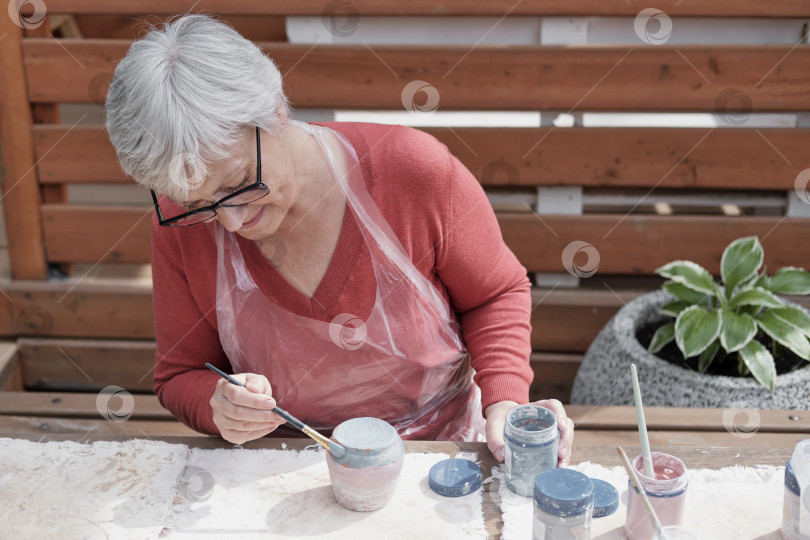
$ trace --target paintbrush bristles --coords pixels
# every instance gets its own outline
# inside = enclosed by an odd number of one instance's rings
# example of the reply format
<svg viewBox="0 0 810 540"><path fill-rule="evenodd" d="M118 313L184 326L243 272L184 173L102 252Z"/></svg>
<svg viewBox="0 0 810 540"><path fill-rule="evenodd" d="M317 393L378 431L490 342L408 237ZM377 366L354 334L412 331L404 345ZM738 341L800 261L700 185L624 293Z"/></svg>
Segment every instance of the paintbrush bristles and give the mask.
<svg viewBox="0 0 810 540"><path fill-rule="evenodd" d="M342 446L328 439L321 434L309 427L305 425L302 431L321 445L335 457L339 459L345 456L346 451Z"/></svg>
<svg viewBox="0 0 810 540"><path fill-rule="evenodd" d="M302 431L324 447L325 449L329 450L329 440L325 438L325 437L308 426L305 425Z"/></svg>

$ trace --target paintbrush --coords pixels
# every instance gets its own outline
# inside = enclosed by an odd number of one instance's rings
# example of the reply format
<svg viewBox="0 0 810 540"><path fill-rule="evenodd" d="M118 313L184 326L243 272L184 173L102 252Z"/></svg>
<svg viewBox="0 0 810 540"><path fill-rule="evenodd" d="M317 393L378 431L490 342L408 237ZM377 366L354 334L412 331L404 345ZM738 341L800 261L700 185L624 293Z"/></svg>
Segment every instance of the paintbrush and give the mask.
<svg viewBox="0 0 810 540"><path fill-rule="evenodd" d="M271 410L276 414L282 418L291 425L304 433L321 445L337 459L345 457L346 451L343 446L325 437L282 409L277 406ZM245 387L245 385L208 362L205 366L232 384L243 387Z"/></svg>
<svg viewBox="0 0 810 540"><path fill-rule="evenodd" d="M641 449L642 461L645 474L649 477L654 478L655 476L652 460L648 435L646 425L639 382L635 364L631 364L631 374L637 417Z"/></svg>
<svg viewBox="0 0 810 540"><path fill-rule="evenodd" d="M617 446L617 450L622 460L630 480L631 484L640 498L643 507L652 523L656 534L656 538L666 538L663 531L663 527L660 521L654 511L644 489L639 480L635 470L631 464L627 455L621 446Z"/></svg>

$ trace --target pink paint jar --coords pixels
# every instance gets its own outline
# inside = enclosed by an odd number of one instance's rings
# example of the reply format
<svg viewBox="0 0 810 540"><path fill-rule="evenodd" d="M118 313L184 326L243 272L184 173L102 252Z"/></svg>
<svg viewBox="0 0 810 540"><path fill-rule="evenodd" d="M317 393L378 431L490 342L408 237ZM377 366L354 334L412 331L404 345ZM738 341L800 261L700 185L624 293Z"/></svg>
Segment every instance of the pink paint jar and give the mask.
<svg viewBox="0 0 810 540"><path fill-rule="evenodd" d="M687 471L683 462L676 457L667 454L656 452L651 452L655 478L648 477L644 472L641 455L634 458L633 465L641 484L655 512L663 526L682 526L685 507L686 491L688 482ZM640 499L628 480L628 500L625 533L628 540L651 540L655 537L653 527Z"/></svg>
<svg viewBox="0 0 810 540"><path fill-rule="evenodd" d="M346 455L340 459L334 458L328 451L326 460L334 495L340 505L352 511L373 511L383 507L392 497L400 476L404 454L404 444L395 429L385 421L375 418L366 417L352 419L342 423L333 431L332 438L346 449Z"/></svg>

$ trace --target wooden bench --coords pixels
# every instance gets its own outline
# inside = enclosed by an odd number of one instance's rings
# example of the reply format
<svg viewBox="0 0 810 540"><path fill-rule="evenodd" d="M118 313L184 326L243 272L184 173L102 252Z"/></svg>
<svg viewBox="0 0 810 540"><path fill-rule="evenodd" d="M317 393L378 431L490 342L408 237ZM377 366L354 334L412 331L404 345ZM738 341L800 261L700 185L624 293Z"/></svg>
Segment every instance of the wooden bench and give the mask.
<svg viewBox="0 0 810 540"><path fill-rule="evenodd" d="M66 27L84 33L82 38L53 38L47 18L40 27L24 30L4 16L0 18L0 68L5 75L0 90L0 132L4 165L3 204L12 276L0 282L0 335L17 344L17 354L5 370L6 390L95 391L113 383L134 392L149 392L154 351L151 292L148 280L98 281L70 272L73 265L148 264L151 209L146 193L138 206L68 204L67 186L121 186L133 183L120 170L102 124L61 123L60 105L101 103L109 77L138 31L135 19L159 20L190 9L222 15L262 47L280 66L294 108L403 110L402 93L407 82L421 79L438 90L440 111L539 111L574 115L574 127L559 127L544 119L538 127L424 127L446 145L480 179L495 207L505 240L531 274L541 273L533 295L532 363L536 374L531 396L567 399L578 363L596 333L625 302L658 285L652 271L672 259L691 259L718 273L722 249L737 236L758 235L763 242L768 269L789 265L810 267L810 251L799 248L810 221L797 179L810 165L810 133L805 124L810 107L810 46L799 43L732 45L648 45L638 39L630 45L502 45L290 43L287 34L293 17L320 17L334 13L367 25L367 17L491 17L496 26L502 16L561 22L591 17L624 17L630 26L640 9L625 2L465 0L390 2L384 0L229 2L223 0L114 2L95 0L48 0L48 15L68 15ZM733 124L748 113L798 113L798 127L592 127L579 125L581 112L711 112ZM658 6L676 22L698 17L743 17L804 20L810 18L810 4L796 0L783 2L670 0ZM598 271L572 288L562 252L579 240L598 252ZM752 199L778 202L770 215L744 207ZM582 251L566 263L582 267L593 261ZM555 202L568 196L576 201L557 207ZM730 200L734 208L724 213L717 210ZM687 209L667 214L667 205ZM649 203L663 200L657 212Z"/></svg>

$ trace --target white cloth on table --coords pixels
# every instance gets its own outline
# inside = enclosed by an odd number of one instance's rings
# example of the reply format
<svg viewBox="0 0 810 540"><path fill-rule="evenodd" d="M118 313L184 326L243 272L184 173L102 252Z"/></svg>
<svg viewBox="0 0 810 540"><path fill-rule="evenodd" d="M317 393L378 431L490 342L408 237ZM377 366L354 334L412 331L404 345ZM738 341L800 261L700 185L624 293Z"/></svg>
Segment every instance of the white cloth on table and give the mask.
<svg viewBox="0 0 810 540"><path fill-rule="evenodd" d="M132 440L124 442L98 442L87 444L68 441L39 443L20 439L0 438L0 521L3 538L88 538L156 538L166 525L171 525L173 499L177 496L177 479L184 467L189 450L187 446L147 440Z"/></svg>
<svg viewBox="0 0 810 540"><path fill-rule="evenodd" d="M333 496L323 451L306 450L298 452L275 450L210 450L192 449L187 466L199 468L206 482L213 478L213 483L198 496L190 496L176 508L177 529L167 532L170 538L268 538L283 537L333 539L425 538L462 539L487 537L483 518L481 490L463 497L447 498L434 493L428 485L428 472L432 465L450 456L444 454L406 453L401 476L392 500L382 509L372 512L355 512L342 508ZM475 461L476 455L458 455Z"/></svg>

